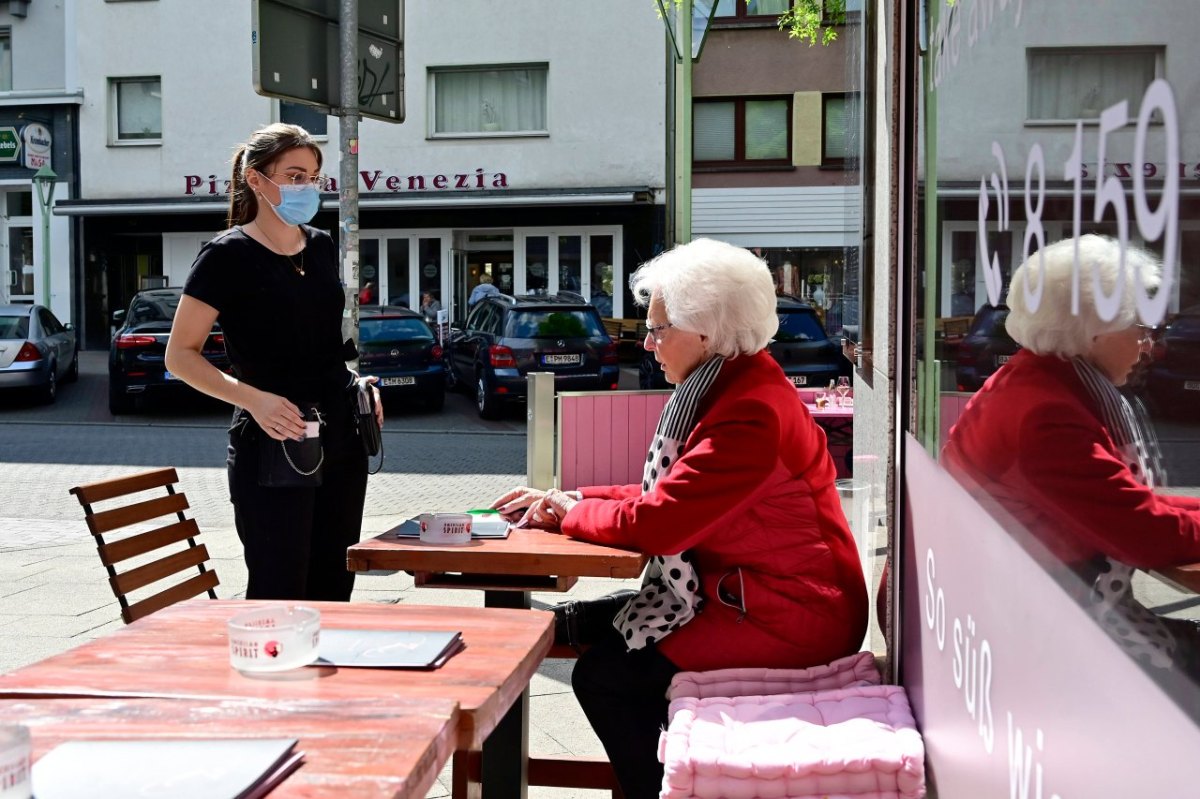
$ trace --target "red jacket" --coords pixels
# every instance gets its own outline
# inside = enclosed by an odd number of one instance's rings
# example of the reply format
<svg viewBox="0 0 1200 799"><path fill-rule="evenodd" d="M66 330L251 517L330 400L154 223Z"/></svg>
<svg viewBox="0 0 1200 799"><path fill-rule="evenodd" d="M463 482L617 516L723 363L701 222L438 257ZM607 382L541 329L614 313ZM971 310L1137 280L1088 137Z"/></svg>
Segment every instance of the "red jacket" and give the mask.
<svg viewBox="0 0 1200 799"><path fill-rule="evenodd" d="M951 430L941 461L949 471L966 476L989 501L994 501L1045 543L1052 553L1068 565L1080 565L1101 553L1133 567L1150 568L1200 561L1200 499L1157 494L1139 482L1122 459L1091 398L1069 361L1022 350L993 375L969 403Z"/></svg>
<svg viewBox="0 0 1200 799"><path fill-rule="evenodd" d="M834 486L835 470L823 432L813 420L777 363L765 352L728 360L699 406L697 420L677 463L643 496L640 485L589 487L561 523L563 532L575 538L636 549L651 555L692 551L703 600L699 614L657 643L660 651L682 670L705 670L735 667L803 667L824 663L858 650L866 630L867 594L857 552ZM744 591L745 617L716 598L717 580L740 566L744 589L733 575L722 583L724 591Z"/></svg>

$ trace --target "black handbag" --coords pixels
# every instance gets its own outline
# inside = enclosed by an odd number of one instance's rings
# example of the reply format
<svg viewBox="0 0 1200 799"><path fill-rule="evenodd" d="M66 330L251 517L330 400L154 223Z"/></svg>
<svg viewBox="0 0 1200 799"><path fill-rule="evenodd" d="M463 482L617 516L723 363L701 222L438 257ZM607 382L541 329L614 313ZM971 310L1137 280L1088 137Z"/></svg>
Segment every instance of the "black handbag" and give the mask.
<svg viewBox="0 0 1200 799"><path fill-rule="evenodd" d="M595 599L570 601L557 605L552 609L555 619L555 645L570 645L578 653L582 653L582 647L594 644L612 633L615 616L639 591L623 589Z"/></svg>
<svg viewBox="0 0 1200 799"><path fill-rule="evenodd" d="M308 437L301 441L287 440L280 441L272 438L264 432L258 438L259 467L258 482L260 486L276 488L313 488L322 485L323 475L324 451L320 435ZM296 403L304 415L305 422L315 422L322 427L325 423L319 402Z"/></svg>
<svg viewBox="0 0 1200 799"><path fill-rule="evenodd" d="M380 456L379 465L374 469L368 472L375 475L382 467L383 461L383 445L381 432L377 419L374 391L371 384L365 379L355 380L353 392L355 396L354 415L356 426L363 444L364 449L368 457Z"/></svg>

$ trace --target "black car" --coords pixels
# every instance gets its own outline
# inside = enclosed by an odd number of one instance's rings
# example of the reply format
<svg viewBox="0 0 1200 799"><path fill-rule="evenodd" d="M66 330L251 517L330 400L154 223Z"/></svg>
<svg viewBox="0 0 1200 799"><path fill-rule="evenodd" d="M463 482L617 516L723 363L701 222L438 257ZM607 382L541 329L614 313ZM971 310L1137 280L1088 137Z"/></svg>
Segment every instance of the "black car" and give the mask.
<svg viewBox="0 0 1200 799"><path fill-rule="evenodd" d="M1155 341L1145 373L1145 392L1153 408L1160 413L1196 422L1200 420L1200 304L1184 310L1169 323Z"/></svg>
<svg viewBox="0 0 1200 799"><path fill-rule="evenodd" d="M791 296L779 295L776 306L779 327L775 337L768 345L769 351L796 387L826 387L839 377L852 375L852 365L842 352L841 346L828 336L818 316L811 306ZM671 388L652 352L645 351L639 373L639 386L644 389Z"/></svg>
<svg viewBox="0 0 1200 799"><path fill-rule="evenodd" d="M976 313L966 334L958 345L956 367L956 384L959 391L978 391L995 371L1021 348L1008 334L1005 325L1010 309L1005 304L993 305L984 303Z"/></svg>
<svg viewBox="0 0 1200 799"><path fill-rule="evenodd" d="M555 373L555 387L560 390L611 390L617 388L618 374L617 346L607 333L597 310L578 295L564 293L556 295L527 295L516 297L501 294L487 296L472 307L466 320L452 324L448 352L451 384L473 390L480 416L489 419L500 418L505 404L527 398L526 375L531 371Z"/></svg>
<svg viewBox="0 0 1200 799"><path fill-rule="evenodd" d="M380 377L377 385L385 399L395 398L415 398L435 412L443 407L446 381L442 347L438 344L434 331L420 313L405 307L385 306L361 310L359 326L360 372Z"/></svg>
<svg viewBox="0 0 1200 799"><path fill-rule="evenodd" d="M110 346L109 369L109 410L114 415L132 413L140 401L143 405L150 400L196 392L165 368L165 351L175 313L182 294L181 288L161 288L138 292L131 301L128 311L114 311L113 321L117 329ZM202 348L202 355L218 369L229 372L230 364L220 328L215 323Z"/></svg>

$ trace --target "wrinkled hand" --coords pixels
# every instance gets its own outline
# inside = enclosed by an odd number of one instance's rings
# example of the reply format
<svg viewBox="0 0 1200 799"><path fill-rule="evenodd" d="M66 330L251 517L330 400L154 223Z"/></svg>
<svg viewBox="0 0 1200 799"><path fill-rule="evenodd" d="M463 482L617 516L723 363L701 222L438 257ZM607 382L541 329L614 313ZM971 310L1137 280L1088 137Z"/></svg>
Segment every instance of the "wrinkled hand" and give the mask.
<svg viewBox="0 0 1200 799"><path fill-rule="evenodd" d="M495 510L508 521L512 522L522 517L527 508L542 498L546 492L524 486L520 486L506 493L491 503L490 507Z"/></svg>
<svg viewBox="0 0 1200 799"><path fill-rule="evenodd" d="M562 520L573 507L577 504L578 500L557 489L552 489L545 492L541 498L531 504L520 520L516 523L515 527L529 527L554 532L560 531Z"/></svg>
<svg viewBox="0 0 1200 799"><path fill-rule="evenodd" d="M304 419L298 408L292 403L283 397L266 392L260 392L252 403L246 407L259 427L275 440L303 440L306 430Z"/></svg>

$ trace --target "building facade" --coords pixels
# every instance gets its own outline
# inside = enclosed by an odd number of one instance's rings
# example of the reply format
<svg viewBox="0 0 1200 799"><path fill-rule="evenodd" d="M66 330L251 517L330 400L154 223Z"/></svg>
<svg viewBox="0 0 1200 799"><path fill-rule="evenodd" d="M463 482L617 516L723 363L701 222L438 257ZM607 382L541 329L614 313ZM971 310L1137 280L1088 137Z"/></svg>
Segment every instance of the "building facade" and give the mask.
<svg viewBox="0 0 1200 799"><path fill-rule="evenodd" d="M456 319L470 290L486 272L505 293L575 291L622 316L631 302L625 287L630 267L662 250L664 167L662 28L650 4L629 0L597 7L556 5L510 9L501 15L485 0L457 0L435 6L409 3L405 11L405 122L398 125L365 119L359 127L361 301L419 306L421 293L431 291ZM72 43L79 59L79 190L55 206L56 220L72 219L77 233L71 281L83 287L69 317L81 322L87 346L106 346L111 315L146 285L181 285L201 244L224 227L231 150L257 127L279 120L301 123L322 140L326 172L334 177L314 225L337 232L338 119L256 94L252 85L251 5L241 0L213 0L201 6L186 0L132 0L72 4L81 31ZM138 30L139 47L109 46ZM464 34L463 19L478 20L478 30ZM612 41L622 41L622 57L614 59Z"/></svg>

